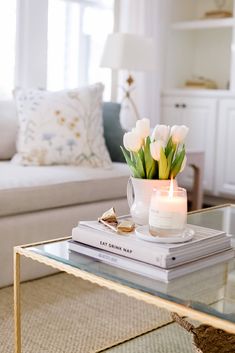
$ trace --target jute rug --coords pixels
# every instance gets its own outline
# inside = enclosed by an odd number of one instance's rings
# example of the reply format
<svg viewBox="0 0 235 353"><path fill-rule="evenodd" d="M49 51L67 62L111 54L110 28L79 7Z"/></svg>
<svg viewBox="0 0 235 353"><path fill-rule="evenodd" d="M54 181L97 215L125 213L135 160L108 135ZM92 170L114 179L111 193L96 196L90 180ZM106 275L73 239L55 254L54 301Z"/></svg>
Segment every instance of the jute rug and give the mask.
<svg viewBox="0 0 235 353"><path fill-rule="evenodd" d="M192 342L192 337L184 330L174 323L168 325L161 328L155 330L149 333L145 334L109 349L105 350L106 351L102 353L196 353L193 349Z"/></svg>
<svg viewBox="0 0 235 353"><path fill-rule="evenodd" d="M128 297L100 287L66 274L60 274L26 283L21 286L22 290L22 335L23 353L88 353L97 352L171 322L171 319L167 311L163 310ZM0 353L13 353L13 298L12 287L0 290Z"/></svg>

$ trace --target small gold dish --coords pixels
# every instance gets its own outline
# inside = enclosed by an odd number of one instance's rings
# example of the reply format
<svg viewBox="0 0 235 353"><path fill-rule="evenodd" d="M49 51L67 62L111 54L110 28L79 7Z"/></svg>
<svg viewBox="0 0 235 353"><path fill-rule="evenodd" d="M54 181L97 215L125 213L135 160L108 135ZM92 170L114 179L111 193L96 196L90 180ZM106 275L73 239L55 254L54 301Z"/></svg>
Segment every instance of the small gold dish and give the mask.
<svg viewBox="0 0 235 353"><path fill-rule="evenodd" d="M117 217L114 207L111 208L102 214L102 215L98 220L100 221L101 220L105 221L109 223L118 223Z"/></svg>
<svg viewBox="0 0 235 353"><path fill-rule="evenodd" d="M107 211L103 213L101 217L98 218L98 221L117 233L119 234L123 234L132 232L135 228L135 224L132 221L128 220L123 220L119 221L114 208L112 207Z"/></svg>
<svg viewBox="0 0 235 353"><path fill-rule="evenodd" d="M135 228L135 224L132 222L127 220L123 220L125 221L120 222L117 226L118 231L125 232L123 233L128 232L126 233L132 232Z"/></svg>

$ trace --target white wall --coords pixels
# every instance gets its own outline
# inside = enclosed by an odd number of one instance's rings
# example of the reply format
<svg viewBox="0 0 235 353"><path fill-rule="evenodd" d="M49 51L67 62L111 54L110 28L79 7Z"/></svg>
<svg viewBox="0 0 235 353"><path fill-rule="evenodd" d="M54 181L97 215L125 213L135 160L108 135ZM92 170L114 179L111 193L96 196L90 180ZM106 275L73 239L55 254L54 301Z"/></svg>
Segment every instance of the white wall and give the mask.
<svg viewBox="0 0 235 353"><path fill-rule="evenodd" d="M16 49L16 86L27 87L35 87L46 88L47 50L47 18L48 0L22 0L18 1L17 18L17 43L18 47Z"/></svg>

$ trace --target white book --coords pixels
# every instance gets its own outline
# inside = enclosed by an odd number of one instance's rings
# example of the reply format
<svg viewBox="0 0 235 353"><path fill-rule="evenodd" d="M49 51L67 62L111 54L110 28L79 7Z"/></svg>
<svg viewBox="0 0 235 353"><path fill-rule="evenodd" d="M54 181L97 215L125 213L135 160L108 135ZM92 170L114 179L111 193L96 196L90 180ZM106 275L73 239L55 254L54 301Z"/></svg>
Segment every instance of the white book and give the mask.
<svg viewBox="0 0 235 353"><path fill-rule="evenodd" d="M110 277L110 276L118 281L123 280L134 284L140 288L148 288L156 292L161 292L179 297L180 298L192 298L197 301L202 301L209 304L223 299L224 295L224 287L226 283L227 276L230 265L226 262L216 264L208 268L205 268L182 276L167 282L157 280L120 268L116 267L93 258L73 251L68 251L69 259L74 263L84 263L88 266L90 271L94 271L95 274L99 274Z"/></svg>
<svg viewBox="0 0 235 353"><path fill-rule="evenodd" d="M91 257L100 261L125 270L132 272L157 280L165 282L169 282L169 281L179 277L202 269L228 260L234 257L234 250L232 249L208 256L209 257L204 258L182 265L176 267L171 269L165 269L132 259L128 258L102 250L79 243L75 241L71 240L69 243L69 249L78 253Z"/></svg>
<svg viewBox="0 0 235 353"><path fill-rule="evenodd" d="M88 221L86 222L80 222L79 225L72 230L72 239L81 243L85 244L140 261L141 261L164 268L174 267L187 262L203 257L207 256L212 253L227 249L231 247L231 237L226 236L224 232L202 227L191 225L189 226L196 232L192 240L184 243L172 244L152 243L138 239L134 232L126 235L119 235L102 224L97 221Z"/></svg>

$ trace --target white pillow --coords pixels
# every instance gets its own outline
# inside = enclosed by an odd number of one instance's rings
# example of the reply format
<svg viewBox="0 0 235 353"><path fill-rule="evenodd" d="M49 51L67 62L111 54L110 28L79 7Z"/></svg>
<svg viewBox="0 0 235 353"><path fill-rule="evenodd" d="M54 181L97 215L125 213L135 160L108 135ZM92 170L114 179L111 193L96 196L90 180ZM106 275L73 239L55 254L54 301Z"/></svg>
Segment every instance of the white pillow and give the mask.
<svg viewBox="0 0 235 353"><path fill-rule="evenodd" d="M99 83L87 87L71 90L56 92L50 92L36 89L24 90L16 90L15 95L16 104L19 120L19 129L17 143L17 153L14 157L13 161L26 165L44 165L61 164L88 165L95 167L107 167L111 165L111 160L105 144L103 133L102 106L102 97L104 86Z"/></svg>

